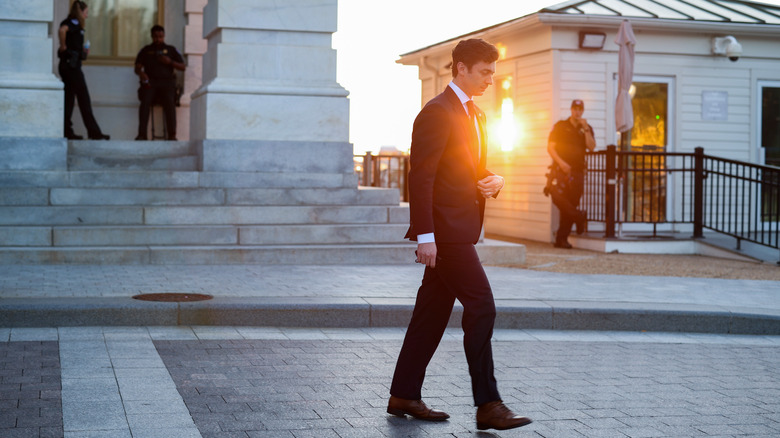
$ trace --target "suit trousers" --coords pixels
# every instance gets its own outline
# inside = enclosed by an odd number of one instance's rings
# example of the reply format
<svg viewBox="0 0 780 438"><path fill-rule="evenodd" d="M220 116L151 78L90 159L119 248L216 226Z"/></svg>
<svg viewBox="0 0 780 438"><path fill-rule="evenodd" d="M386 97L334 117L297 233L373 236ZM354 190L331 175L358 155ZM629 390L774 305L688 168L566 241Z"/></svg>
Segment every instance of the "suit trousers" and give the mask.
<svg viewBox="0 0 780 438"><path fill-rule="evenodd" d="M437 243L437 260L435 268L426 267L411 320L399 355L390 391L391 395L405 399L419 400L427 366L436 350L446 328L456 299L460 301L464 309L462 323L464 334L464 347L470 373L475 406L500 400L495 377L491 343L496 312L492 291L473 244L457 244Z"/></svg>

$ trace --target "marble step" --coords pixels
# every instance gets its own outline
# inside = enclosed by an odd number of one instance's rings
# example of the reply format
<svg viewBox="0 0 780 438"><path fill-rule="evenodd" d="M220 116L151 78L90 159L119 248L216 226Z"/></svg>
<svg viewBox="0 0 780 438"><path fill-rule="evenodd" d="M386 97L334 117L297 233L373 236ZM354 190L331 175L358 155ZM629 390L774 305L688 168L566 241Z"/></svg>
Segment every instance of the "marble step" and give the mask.
<svg viewBox="0 0 780 438"><path fill-rule="evenodd" d="M196 155L197 151L193 144L188 141L131 141L113 140L109 141L89 140L68 141L68 156L102 157L125 158L178 157L192 155Z"/></svg>
<svg viewBox="0 0 780 438"><path fill-rule="evenodd" d="M0 264L154 264L158 265L177 264L191 265L204 264L263 264L268 265L297 264L320 265L350 265L408 264L413 263L415 245L411 243L393 244L335 245L273 245L263 246L241 245L184 246L110 247L29 248L25 247L8 247L0 249ZM476 246L482 263L493 265L520 264L525 263L525 246L497 241L486 240Z"/></svg>
<svg viewBox="0 0 780 438"><path fill-rule="evenodd" d="M68 169L72 171L99 170L130 170L143 171L147 170L188 171L197 171L199 160L194 146L189 141L97 141L81 140L83 141L69 141L68 146Z"/></svg>
<svg viewBox="0 0 780 438"><path fill-rule="evenodd" d="M0 227L0 246L29 247L127 246L202 245L280 245L335 244L403 243L403 238L408 228L408 224L348 224L346 225L296 225L238 226L224 225L202 226L108 226Z"/></svg>
<svg viewBox="0 0 780 438"><path fill-rule="evenodd" d="M38 225L42 226L83 225L261 225L284 224L357 224L408 223L409 214L407 206L48 206L44 207L16 206L0 208L0 226L25 226Z"/></svg>
<svg viewBox="0 0 780 438"><path fill-rule="evenodd" d="M97 170L149 170L172 171L198 171L198 157L194 155L177 157L117 157L95 156L71 156L68 157L68 169L72 171Z"/></svg>
<svg viewBox="0 0 780 438"><path fill-rule="evenodd" d="M52 188L47 197L44 189L0 190L0 205L50 205L54 206L101 205L238 205L266 206L277 205L397 205L401 202L398 189L350 188L280 188L276 189L242 188L151 189ZM27 191L29 203L23 203L22 194Z"/></svg>
<svg viewBox="0 0 780 438"><path fill-rule="evenodd" d="M135 189L146 188L355 188L358 184L358 175L353 173L289 173L267 172L207 172L185 171L71 171L0 170L0 188L131 188Z"/></svg>

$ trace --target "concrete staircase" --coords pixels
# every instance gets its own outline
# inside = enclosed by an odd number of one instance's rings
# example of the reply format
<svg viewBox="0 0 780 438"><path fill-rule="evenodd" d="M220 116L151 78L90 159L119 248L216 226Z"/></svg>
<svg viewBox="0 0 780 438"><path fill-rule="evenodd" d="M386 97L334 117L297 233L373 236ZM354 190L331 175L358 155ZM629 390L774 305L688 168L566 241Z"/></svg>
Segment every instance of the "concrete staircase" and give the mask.
<svg viewBox="0 0 780 438"><path fill-rule="evenodd" d="M70 141L68 145L67 170L0 170L0 263L209 264L251 263L356 264L409 262L410 244L402 240L408 221L408 207L399 205L398 190L357 188L357 177L351 173L314 173L200 172L196 148L190 142Z"/></svg>
<svg viewBox="0 0 780 438"><path fill-rule="evenodd" d="M408 225L408 206L399 204L399 192L395 189L358 188L356 175L350 171L317 173L241 172L200 171L202 164L197 146L189 142L70 141L67 153L67 170L22 170L0 169L0 264L390 264L411 262L413 245L402 239ZM480 249L487 261L497 263L517 263L520 256L524 261L524 248L491 242Z"/></svg>

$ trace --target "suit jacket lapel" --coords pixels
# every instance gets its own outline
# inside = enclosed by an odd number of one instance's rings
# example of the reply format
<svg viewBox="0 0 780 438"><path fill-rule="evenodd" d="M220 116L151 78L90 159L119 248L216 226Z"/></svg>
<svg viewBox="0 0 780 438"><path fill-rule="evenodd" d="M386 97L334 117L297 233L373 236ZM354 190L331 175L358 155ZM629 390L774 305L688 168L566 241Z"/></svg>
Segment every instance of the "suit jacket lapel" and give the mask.
<svg viewBox="0 0 780 438"><path fill-rule="evenodd" d="M471 120L455 92L448 86L445 91L450 102L452 104L453 110L460 125L463 130L463 134L468 141L466 152L474 165L474 174L477 175L477 167L481 160L478 160L480 148L478 144L483 142L475 138L476 131L472 124ZM484 120L484 114L475 106L480 129L480 137L484 139L484 123L480 121L480 117Z"/></svg>

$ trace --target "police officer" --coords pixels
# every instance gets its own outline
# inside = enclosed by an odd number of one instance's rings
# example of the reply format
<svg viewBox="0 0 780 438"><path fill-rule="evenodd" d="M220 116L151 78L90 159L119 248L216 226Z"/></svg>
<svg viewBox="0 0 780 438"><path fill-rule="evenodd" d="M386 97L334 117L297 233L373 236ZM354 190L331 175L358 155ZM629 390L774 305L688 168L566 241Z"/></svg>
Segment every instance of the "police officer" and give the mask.
<svg viewBox="0 0 780 438"><path fill-rule="evenodd" d="M139 91L139 97L140 101L138 134L135 140L147 140L147 129L149 116L152 105L157 99L162 103L166 122L168 140L176 140L176 123L175 102L176 80L174 69L184 71L186 66L182 57L175 47L165 44L165 30L161 25L156 25L151 28L152 43L142 48L137 55L135 63L135 73L139 76L141 84Z"/></svg>
<svg viewBox="0 0 780 438"><path fill-rule="evenodd" d="M59 60L58 71L64 84L64 134L67 139L80 141L83 137L74 133L71 120L75 102L77 99L79 108L89 139L100 140L108 140L110 136L103 134L92 112L91 101L84 75L81 68L83 59L86 59L88 51L84 44L84 29L85 21L88 16L88 7L84 1L76 1L72 3L68 17L62 21L58 30L59 45L58 50L58 56Z"/></svg>
<svg viewBox="0 0 780 438"><path fill-rule="evenodd" d="M556 233L555 247L562 248L572 248L567 240L573 224L577 225L578 234L584 231L586 223L585 211L576 210L584 190L584 176L586 167L585 156L586 151L593 151L596 146L593 129L582 116L584 112L584 104L582 100L574 99L571 105L571 116L555 124L548 138L548 152L553 160L553 171L563 192L563 202L556 203L560 210L559 227ZM554 203L557 198L553 197Z"/></svg>

